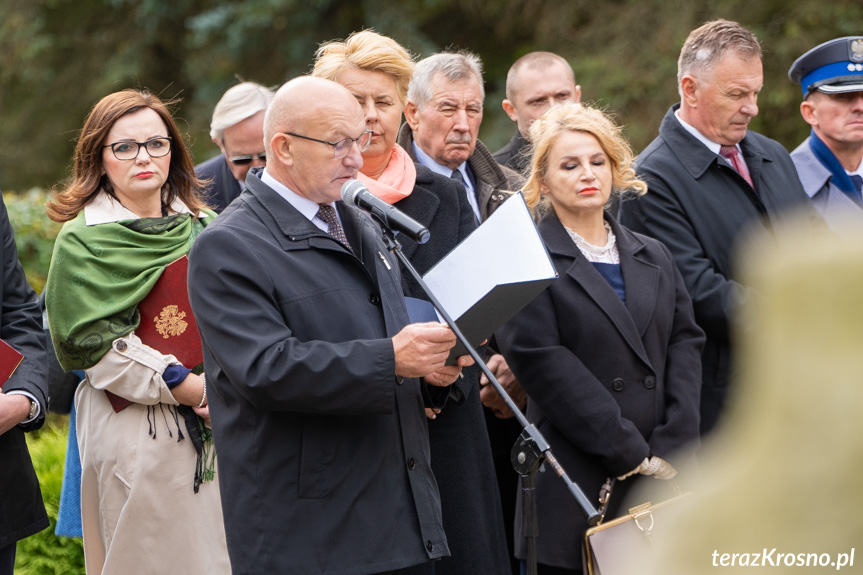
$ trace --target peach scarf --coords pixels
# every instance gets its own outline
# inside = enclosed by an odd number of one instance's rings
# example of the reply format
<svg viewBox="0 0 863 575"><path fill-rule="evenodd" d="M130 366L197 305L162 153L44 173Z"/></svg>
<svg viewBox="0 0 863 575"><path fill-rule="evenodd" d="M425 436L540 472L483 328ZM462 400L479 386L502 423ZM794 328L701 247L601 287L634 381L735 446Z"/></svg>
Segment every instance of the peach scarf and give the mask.
<svg viewBox="0 0 863 575"><path fill-rule="evenodd" d="M357 178L365 184L369 191L379 198L389 203L393 204L406 197L412 192L416 182L416 168L411 158L399 144L395 144L388 163L384 171L376 181L361 173L357 173Z"/></svg>

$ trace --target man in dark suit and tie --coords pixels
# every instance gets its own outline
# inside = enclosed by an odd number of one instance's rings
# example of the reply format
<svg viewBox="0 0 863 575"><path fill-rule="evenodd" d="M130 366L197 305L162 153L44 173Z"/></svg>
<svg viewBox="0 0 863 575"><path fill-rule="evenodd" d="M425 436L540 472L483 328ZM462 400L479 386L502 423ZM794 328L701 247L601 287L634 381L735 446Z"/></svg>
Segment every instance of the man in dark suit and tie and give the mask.
<svg viewBox="0 0 863 575"><path fill-rule="evenodd" d="M211 182L204 191L206 199L216 212L220 212L241 193L245 186L246 175L251 168L264 166L266 161L263 140L263 126L265 112L273 96L273 90L252 82L243 82L232 87L224 94L215 107L211 123L210 135L214 143L221 149L222 153L196 166L195 170L198 177Z"/></svg>
<svg viewBox="0 0 863 575"><path fill-rule="evenodd" d="M483 114L484 91L481 60L470 52L444 52L427 57L417 64L410 82L404 111L406 120L399 132L398 142L414 160L437 173L457 180L463 185L468 200L478 221L483 221L514 192L523 186L524 178L513 170L495 162L489 150L477 137ZM512 413L483 375L480 381L484 386L479 396L486 407L486 418L502 501L506 532L510 549L517 477L509 461L509 452L519 433L520 426ZM486 363L519 407L525 405L526 397L501 354L493 353Z"/></svg>
<svg viewBox="0 0 863 575"><path fill-rule="evenodd" d="M395 572L448 555L437 486L431 471L425 406L440 407L463 366L473 362L468 356L459 358L460 366L443 366L456 338L447 327L436 323L408 324L397 259L385 248L378 225L368 215L339 202L341 185L355 177L371 139L362 108L347 89L329 80L301 76L278 89L263 125L268 167L247 177L248 188L197 240L190 256L189 293L202 338L229 553L235 575L266 573L309 575L318 573L363 574Z"/></svg>
<svg viewBox="0 0 863 575"><path fill-rule="evenodd" d="M733 263L734 244L744 231L754 229L770 234L775 220L791 210L807 210L816 226L820 219L802 189L791 158L782 145L748 129L749 122L758 114L758 96L763 86L761 46L753 34L735 22L716 19L691 32L682 49L678 64L678 85L681 101L668 111L659 129L659 135L638 157L637 172L648 183L648 194L621 203L620 221L629 228L661 240L672 252L692 299L697 323L708 335L702 358L701 432L709 432L718 421L726 401L727 386L733 379L729 318L738 305L757 296L750 287L740 284Z"/></svg>

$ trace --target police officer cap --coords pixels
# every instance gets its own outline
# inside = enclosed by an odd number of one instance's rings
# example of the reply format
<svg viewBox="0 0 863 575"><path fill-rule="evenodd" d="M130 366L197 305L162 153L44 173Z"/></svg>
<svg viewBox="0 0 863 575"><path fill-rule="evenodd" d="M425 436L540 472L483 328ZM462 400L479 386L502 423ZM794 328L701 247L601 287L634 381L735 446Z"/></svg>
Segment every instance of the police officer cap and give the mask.
<svg viewBox="0 0 863 575"><path fill-rule="evenodd" d="M801 84L804 97L816 90L830 94L863 91L863 36L838 38L824 43L810 50L797 59L790 68L788 75L793 82Z"/></svg>

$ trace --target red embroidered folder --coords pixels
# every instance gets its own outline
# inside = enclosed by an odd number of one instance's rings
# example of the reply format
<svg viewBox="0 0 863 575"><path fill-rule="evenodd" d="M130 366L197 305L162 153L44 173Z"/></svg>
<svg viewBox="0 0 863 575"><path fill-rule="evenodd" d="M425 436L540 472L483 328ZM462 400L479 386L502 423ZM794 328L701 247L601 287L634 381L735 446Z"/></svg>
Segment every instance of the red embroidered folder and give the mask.
<svg viewBox="0 0 863 575"><path fill-rule="evenodd" d="M24 356L7 343L0 338L0 387L5 384L23 359Z"/></svg>
<svg viewBox="0 0 863 575"><path fill-rule="evenodd" d="M202 344L188 297L187 284L188 256L183 256L177 260L166 266L165 270L146 298L139 303L138 308L141 317L140 324L135 333L145 344L165 354L173 354L186 368L194 368L203 362Z"/></svg>
<svg viewBox="0 0 863 575"><path fill-rule="evenodd" d="M187 283L188 257L184 255L167 266L147 296L139 304L140 323L135 333L145 344L165 354L173 354L186 368L194 368L203 362L202 345L188 296ZM115 412L119 412L133 402L106 391L109 400Z"/></svg>

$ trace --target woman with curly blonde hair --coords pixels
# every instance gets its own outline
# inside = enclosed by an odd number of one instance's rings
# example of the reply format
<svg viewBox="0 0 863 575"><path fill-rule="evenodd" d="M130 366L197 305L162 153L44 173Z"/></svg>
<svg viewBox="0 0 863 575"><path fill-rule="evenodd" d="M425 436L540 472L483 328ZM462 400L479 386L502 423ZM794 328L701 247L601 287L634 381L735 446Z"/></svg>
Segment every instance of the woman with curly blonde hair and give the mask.
<svg viewBox="0 0 863 575"><path fill-rule="evenodd" d="M613 123L610 118L598 109L587 107L577 103L562 105L546 114L530 131L538 137L532 152L530 177L524 188L524 195L530 209L543 211L550 207L550 202L542 203L543 195L541 189L543 176L548 174L549 148L563 132L579 132L593 137L605 153L611 166L612 186L609 202L614 194L633 193L642 196L647 190L647 185L635 175L633 152L621 133L621 128Z"/></svg>
<svg viewBox="0 0 863 575"><path fill-rule="evenodd" d="M542 431L562 465L588 495L596 495L607 478L618 478L607 516L612 518L629 488L644 475L669 480L699 440L700 354L705 337L694 321L691 301L670 253L660 242L624 229L604 210L612 195L628 190L646 194L646 185L634 176L632 151L615 124L599 110L570 102L553 107L529 130L534 146L531 175L523 194L540 217L538 226L559 277L549 288L495 334L502 353L528 394L527 418ZM588 526L563 482L547 472L536 477L536 496L540 534L537 545L540 574L582 573L580 537ZM516 521L516 556L526 558L520 522ZM519 497L517 517L523 505Z"/></svg>

